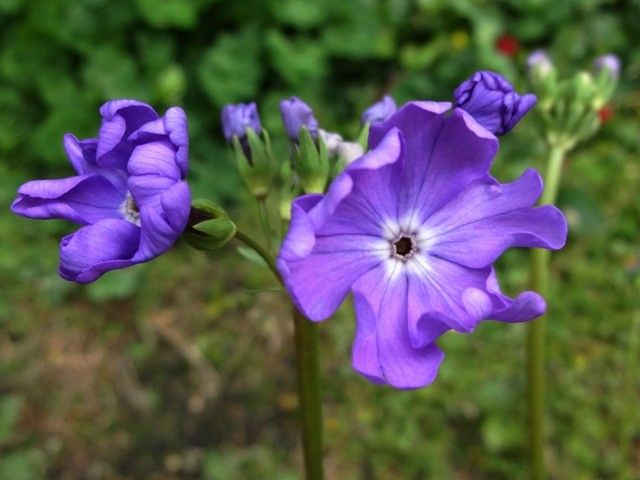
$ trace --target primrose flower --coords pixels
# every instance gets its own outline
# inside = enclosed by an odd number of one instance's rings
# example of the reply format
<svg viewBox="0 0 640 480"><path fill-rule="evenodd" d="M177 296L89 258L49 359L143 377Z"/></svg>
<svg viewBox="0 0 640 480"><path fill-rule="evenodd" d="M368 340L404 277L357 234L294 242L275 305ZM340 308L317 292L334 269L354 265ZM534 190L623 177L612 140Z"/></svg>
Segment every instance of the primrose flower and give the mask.
<svg viewBox="0 0 640 480"><path fill-rule="evenodd" d="M11 208L16 214L35 219L63 219L79 224L81 228L61 240L59 274L64 279L81 283L92 282L108 271L127 267L150 260L168 250L184 230L190 213L190 193L185 178L188 167L188 137L186 116L183 110L177 107L170 108L161 118L149 105L133 100L113 100L101 106L102 123L97 138L78 140L72 133L64 136L64 145L68 158L78 175L63 179L29 181L21 186Z"/></svg>
<svg viewBox="0 0 640 480"><path fill-rule="evenodd" d="M262 127L255 102L244 104L228 104L223 108L221 117L224 135L227 142L232 144L234 135L241 140L246 138L246 130L250 128L257 133L261 133Z"/></svg>
<svg viewBox="0 0 640 480"><path fill-rule="evenodd" d="M503 135L510 131L536 103L536 96L532 94L519 95L515 90L512 84L495 72L485 71L479 71L457 87L454 93L456 106L463 109L473 116L475 120L492 133L496 135Z"/></svg>
<svg viewBox="0 0 640 480"><path fill-rule="evenodd" d="M381 100L375 103L362 113L362 124L371 124L387 120L397 109L396 103L392 97L386 94Z"/></svg>
<svg viewBox="0 0 640 480"><path fill-rule="evenodd" d="M513 299L501 293L492 263L509 247L562 248L568 229L563 214L553 206L532 207L542 192L541 177L532 169L510 184L499 184L488 172L498 148L497 139L461 108L449 112L449 103L413 102L401 107L389 120L372 125L369 138L370 151L350 165L332 182L326 194L303 195L293 202L291 224L276 263L288 291L297 307L312 321L321 321L332 315L349 292L353 293L357 324L352 354L354 369L371 381L408 389L422 387L433 382L444 354L434 342L447 330L470 333L481 320L491 319L506 322L521 322L540 316L546 308L542 296L526 291Z"/></svg>
<svg viewBox="0 0 640 480"><path fill-rule="evenodd" d="M621 62L619 57L613 54L606 54L598 57L594 60L594 69L596 73L605 70L609 72L613 78L617 79L619 77L621 66Z"/></svg>
<svg viewBox="0 0 640 480"><path fill-rule="evenodd" d="M280 102L280 109L287 136L293 141L297 141L299 137L301 128L306 127L313 138L317 138L319 130L319 125L313 114L312 109L305 103L297 97L294 96Z"/></svg>

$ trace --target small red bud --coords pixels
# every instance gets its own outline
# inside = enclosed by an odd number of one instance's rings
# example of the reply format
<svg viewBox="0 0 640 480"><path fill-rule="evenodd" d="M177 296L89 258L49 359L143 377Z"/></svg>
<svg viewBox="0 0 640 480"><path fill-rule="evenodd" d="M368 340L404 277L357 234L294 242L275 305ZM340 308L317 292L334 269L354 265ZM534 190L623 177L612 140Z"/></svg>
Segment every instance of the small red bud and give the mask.
<svg viewBox="0 0 640 480"><path fill-rule="evenodd" d="M612 105L604 105L598 112L598 116L600 120L601 124L603 124L603 125L607 123L611 120L614 115L615 111Z"/></svg>
<svg viewBox="0 0 640 480"><path fill-rule="evenodd" d="M498 52L505 56L509 57L513 57L519 51L520 45L518 39L511 35L507 34L503 34L496 40L495 47Z"/></svg>

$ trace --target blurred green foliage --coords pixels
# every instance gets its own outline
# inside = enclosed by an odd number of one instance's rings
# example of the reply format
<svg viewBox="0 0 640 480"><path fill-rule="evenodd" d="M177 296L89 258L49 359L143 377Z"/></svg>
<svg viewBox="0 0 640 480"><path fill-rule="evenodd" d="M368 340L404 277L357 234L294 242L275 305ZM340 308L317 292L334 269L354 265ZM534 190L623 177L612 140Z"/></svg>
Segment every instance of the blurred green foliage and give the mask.
<svg viewBox="0 0 640 480"><path fill-rule="evenodd" d="M640 419L634 406L639 394L637 347L640 280L640 167L639 154L640 110L640 2L636 0L415 0L236 0L0 0L0 201L0 345L0 479L203 479L300 478L289 320L283 294L262 289L269 275L230 250L211 256L180 247L152 263L109 275L87 288L69 284L57 278L57 239L70 229L64 222L29 222L6 213L18 185L27 179L70 175L60 141L68 130L84 137L96 135L99 104L112 97L136 97L162 108L180 103L189 115L192 147L190 183L196 195L227 203L249 225L253 217L230 154L219 132L219 109L227 102L257 100L264 125L277 137L281 131L278 100L295 93L312 105L323 127L354 137L362 109L387 91L401 101L413 98L447 99L456 85L476 69L497 69L522 86L524 58L533 48L547 47L562 73L588 67L593 56L610 51L620 54L624 67L613 119L596 139L571 154L560 202L572 225L569 246L554 257L554 294L550 297L549 345L549 466L553 479L630 479L640 477ZM327 479L524 479L526 455L524 424L523 327L485 324L473 336L447 335L441 343L447 354L438 382L428 389L402 393L368 384L351 371L349 353L354 323L348 306L322 329L327 442ZM544 148L531 118L505 138L495 171L501 179L512 179L528 165L543 167ZM527 253L513 250L500 261L499 272L509 292L526 289ZM502 56L494 45L506 33L521 43L514 56ZM274 146L284 155L284 142Z"/></svg>

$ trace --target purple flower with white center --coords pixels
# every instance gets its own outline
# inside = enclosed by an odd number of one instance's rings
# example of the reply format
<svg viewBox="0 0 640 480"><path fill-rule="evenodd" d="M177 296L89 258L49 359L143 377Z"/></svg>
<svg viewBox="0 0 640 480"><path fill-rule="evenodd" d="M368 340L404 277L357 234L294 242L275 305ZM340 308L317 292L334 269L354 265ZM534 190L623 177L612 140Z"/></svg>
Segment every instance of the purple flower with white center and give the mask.
<svg viewBox="0 0 640 480"><path fill-rule="evenodd" d="M461 108L448 113L449 103L411 102L399 109L389 120L372 126L369 138L370 151L347 167L331 184L327 193L301 196L292 203L292 221L278 258L278 267L287 289L297 307L312 321L321 321L332 315L349 292L353 292L357 324L352 354L354 368L370 381L407 389L425 386L434 380L444 354L434 342L449 329L467 334L482 320L489 319L507 322L521 322L540 316L546 308L543 298L534 292L524 292L513 299L501 293L492 263L509 247L562 248L568 229L563 214L553 206L532 207L542 192L541 177L532 169L510 184L499 184L488 172L498 148L497 139Z"/></svg>
<svg viewBox="0 0 640 480"><path fill-rule="evenodd" d="M536 103L536 96L532 94L519 95L515 90L512 84L500 75L494 72L486 71L479 71L458 86L454 92L455 106L463 109L487 130L496 135L503 135L510 131Z"/></svg>
<svg viewBox="0 0 640 480"><path fill-rule="evenodd" d="M246 138L246 129L251 128L255 133L260 133L262 128L256 105L254 102L246 104L228 104L223 108L221 117L224 135L228 143L232 143L235 135L241 140Z"/></svg>
<svg viewBox="0 0 640 480"><path fill-rule="evenodd" d="M594 69L596 73L598 73L603 70L605 70L609 72L613 78L617 79L619 77L621 66L621 62L618 56L611 54L606 54L598 57L594 60Z"/></svg>
<svg viewBox="0 0 640 480"><path fill-rule="evenodd" d="M384 121L394 114L397 109L396 103L392 97L386 94L381 100L375 103L362 113L362 124L371 124Z"/></svg>
<svg viewBox="0 0 640 480"><path fill-rule="evenodd" d="M289 138L293 141L298 141L301 128L305 127L314 139L318 137L319 131L319 125L313 114L312 109L305 103L297 97L294 96L280 102L280 110L286 132Z"/></svg>
<svg viewBox="0 0 640 480"><path fill-rule="evenodd" d="M149 105L133 100L113 100L101 106L102 123L97 138L78 140L72 133L64 136L64 145L68 158L78 175L63 179L29 181L21 186L11 208L14 213L33 219L63 219L79 224L81 228L61 240L59 274L64 279L81 283L90 283L108 271L127 267L150 260L168 250L185 229L190 211L190 192L185 179L188 167L188 140L187 121L184 111L177 107L170 108L161 118Z"/></svg>

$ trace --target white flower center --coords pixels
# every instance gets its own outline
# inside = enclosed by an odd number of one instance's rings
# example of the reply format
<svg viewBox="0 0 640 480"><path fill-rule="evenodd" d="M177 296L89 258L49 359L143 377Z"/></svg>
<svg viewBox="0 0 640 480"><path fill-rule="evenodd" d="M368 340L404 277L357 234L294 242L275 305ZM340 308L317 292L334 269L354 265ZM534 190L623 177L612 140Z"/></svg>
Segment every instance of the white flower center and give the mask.
<svg viewBox="0 0 640 480"><path fill-rule="evenodd" d="M127 192L127 195L120 207L120 212L123 218L124 219L138 226L142 225L141 224L140 219L140 213L138 208L130 192Z"/></svg>

